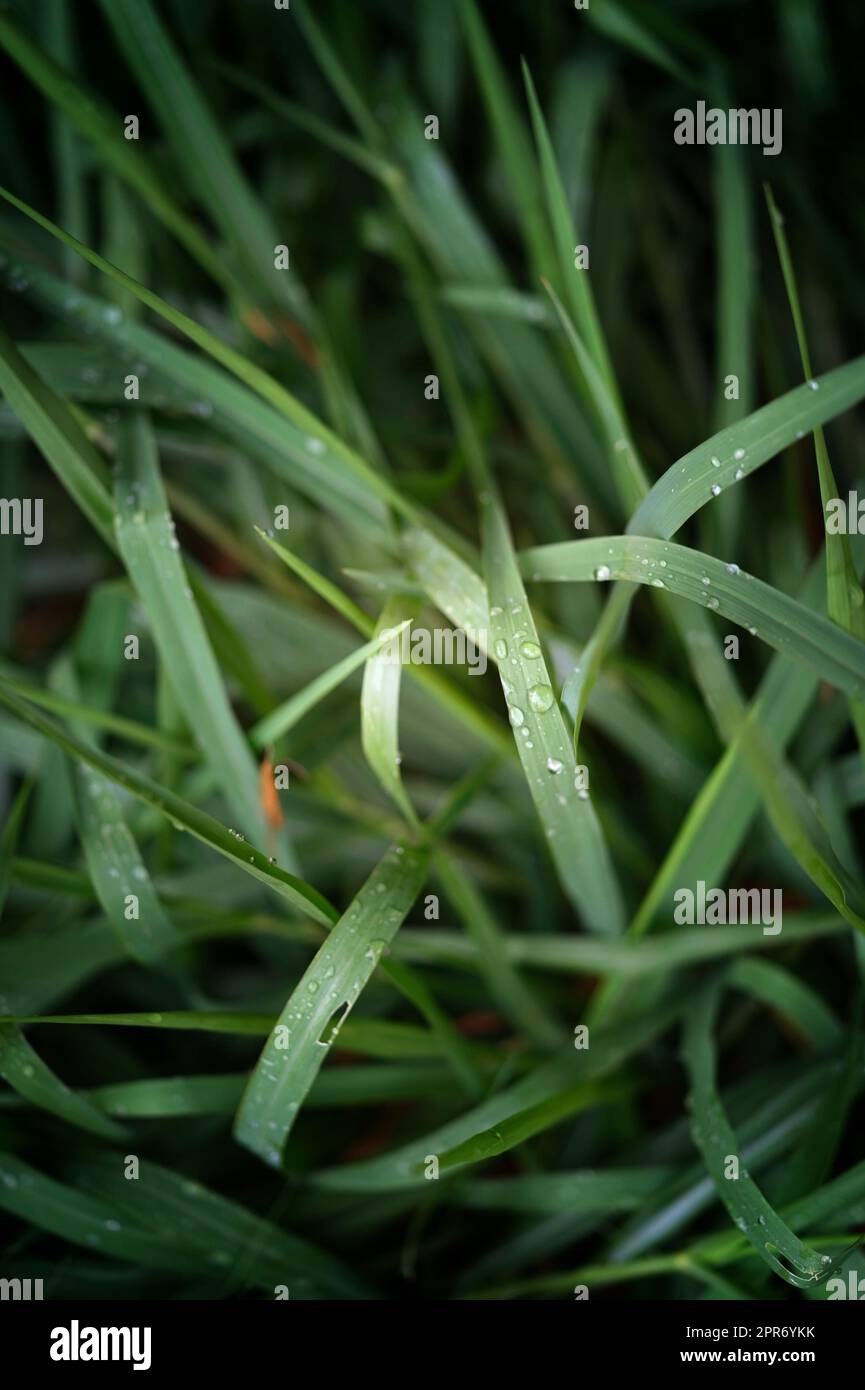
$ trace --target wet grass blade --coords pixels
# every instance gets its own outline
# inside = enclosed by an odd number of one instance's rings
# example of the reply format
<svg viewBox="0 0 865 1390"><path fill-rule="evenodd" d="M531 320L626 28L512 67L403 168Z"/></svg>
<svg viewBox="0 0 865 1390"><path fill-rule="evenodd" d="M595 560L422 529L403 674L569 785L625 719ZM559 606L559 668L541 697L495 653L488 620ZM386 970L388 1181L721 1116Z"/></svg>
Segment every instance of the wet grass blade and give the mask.
<svg viewBox="0 0 865 1390"><path fill-rule="evenodd" d="M738 1159L739 1149L737 1138L724 1113L715 1085L715 1047L713 1034L723 985L709 981L693 1000L687 1015L684 1040L684 1057L689 1070L693 1111L693 1134L718 1193L733 1219L752 1244L762 1260L788 1283L804 1289L825 1278L832 1259L818 1253L801 1242L769 1203L744 1169L735 1180L726 1176L729 1156Z"/></svg>
<svg viewBox="0 0 865 1390"><path fill-rule="evenodd" d="M422 888L429 853L402 843L391 846L324 942L288 1000L251 1077L236 1117L235 1132L238 1141L272 1166L279 1166L283 1147L308 1092L346 1018Z"/></svg>
<svg viewBox="0 0 865 1390"><path fill-rule="evenodd" d="M635 535L562 543L531 549L520 556L521 573L537 581L574 582L604 582L612 578L664 589L727 617L783 653L806 663L845 692L861 698L865 692L865 645L799 602L742 570L736 565L672 543Z"/></svg>
<svg viewBox="0 0 865 1390"><path fill-rule="evenodd" d="M661 1006L649 1016L637 1016L610 1030L599 1029L592 1039L590 1048L572 1053L570 1057L554 1058L465 1113L394 1151L376 1158L322 1170L313 1175L314 1186L337 1192L364 1193L402 1189L426 1183L422 1170L428 1155L439 1155L471 1141L484 1131L500 1129L501 1125L552 1100L557 1094L601 1079L646 1042L666 1029L680 1010L680 1006Z"/></svg>
<svg viewBox="0 0 865 1390"><path fill-rule="evenodd" d="M560 1091L536 1105L528 1107L495 1126L474 1135L468 1140L438 1155L440 1170L444 1172L487 1161L511 1150L538 1134L573 1116L622 1098L628 1091L621 1085L602 1082L589 1082Z"/></svg>
<svg viewBox="0 0 865 1390"><path fill-rule="evenodd" d="M115 526L120 552L149 620L163 666L204 757L211 765L227 802L246 834L259 839L263 833L263 818L258 799L256 771L249 747L235 719L182 563L162 483L151 427L145 414L138 412L124 417L120 425L117 472L115 486Z"/></svg>
<svg viewBox="0 0 865 1390"><path fill-rule="evenodd" d="M481 497L486 579L490 605L490 627L512 731L529 788L564 890L587 927L596 932L616 934L624 929L624 908L601 828L590 799L584 773L578 786L575 751L552 687L512 544L508 526L499 499L487 488Z"/></svg>
<svg viewBox="0 0 865 1390"><path fill-rule="evenodd" d="M102 908L132 958L150 966L167 952L180 946L180 938L160 903L134 838L125 820L119 799L110 781L76 763L71 768L79 830L89 874Z"/></svg>
<svg viewBox="0 0 865 1390"><path fill-rule="evenodd" d="M656 482L627 525L629 534L669 538L702 507L709 505L728 486L735 485L809 431L849 409L865 396L865 357L859 357L801 386L793 389L750 414L745 419L723 429L681 457Z"/></svg>

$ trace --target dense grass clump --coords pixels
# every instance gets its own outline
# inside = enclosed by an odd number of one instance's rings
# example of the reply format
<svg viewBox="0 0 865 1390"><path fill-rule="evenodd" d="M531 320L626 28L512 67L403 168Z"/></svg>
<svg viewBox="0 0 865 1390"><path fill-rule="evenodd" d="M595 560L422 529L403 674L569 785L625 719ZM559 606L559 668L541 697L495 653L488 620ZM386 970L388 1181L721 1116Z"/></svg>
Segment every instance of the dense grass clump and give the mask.
<svg viewBox="0 0 865 1390"><path fill-rule="evenodd" d="M857 1245L865 1217L862 810L865 799L865 480L862 476L865 296L855 270L862 222L852 101L858 6L788 5L592 0L588 9L471 0L220 6L201 0L44 0L1 11L0 210L0 734L4 823L0 838L0 1276L44 1278L46 1297L424 1299L479 1297L823 1299L865 1263ZM698 108L764 116L750 143L678 143L675 113Z"/></svg>

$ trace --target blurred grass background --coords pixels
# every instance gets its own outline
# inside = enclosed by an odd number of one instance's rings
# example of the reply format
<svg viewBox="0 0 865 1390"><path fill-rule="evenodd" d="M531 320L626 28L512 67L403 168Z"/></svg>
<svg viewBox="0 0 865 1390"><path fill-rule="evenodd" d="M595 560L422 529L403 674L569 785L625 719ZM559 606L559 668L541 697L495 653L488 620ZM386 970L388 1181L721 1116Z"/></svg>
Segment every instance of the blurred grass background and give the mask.
<svg viewBox="0 0 865 1390"><path fill-rule="evenodd" d="M571 1296L575 1284L614 1298L826 1296L816 1275L857 1266L865 1187L861 1148L862 759L859 538L822 558L821 472L843 495L862 481L862 292L856 257L863 230L855 4L714 2L482 5L445 0L347 5L39 1L1 11L0 182L159 299L151 303L3 203L1 495L45 498L44 544L0 543L5 827L0 860L0 1000L12 1023L0 1028L0 1197L5 1275L46 1277L46 1296L301 1297ZM620 535L655 480L649 530L765 580L754 634L699 602L703 563L675 553L687 601L614 587L632 610L622 642L605 639L593 690L580 652L603 624L603 584L534 584L522 608L514 550L575 540L574 507L589 506L592 538ZM575 751L510 728L494 672L360 670L298 705L283 705L374 635L413 613L422 626L486 616L496 643L539 643L568 728L587 699L577 758L591 769L591 800L563 802ZM672 927L672 892L698 882L784 889L785 928L779 940L747 927ZM783 153L674 145L673 111L697 102L783 110ZM818 393L808 395L762 180L782 211ZM358 969L366 982L323 1068L322 1015L300 1016L311 985L353 990ZM278 825L267 821L256 767L265 751L292 771ZM697 458L702 501L676 519L674 461L729 428ZM296 1029L288 1070L267 1101L276 1019ZM724 1155L740 1153L761 1187L724 1178ZM780 444L751 414L779 396ZM589 246L591 295L569 259L576 243ZM754 475L727 489L740 439ZM122 905L133 880L144 904L140 931ZM724 494L710 500L714 451L724 458ZM814 627L778 593L829 615ZM88 1016L86 1027L22 1021L44 1016ZM718 655L730 630L742 641L736 664ZM828 422L819 470L810 428ZM572 1046L581 1022L594 1030L585 1053ZM274 531L274 508L289 507L290 530ZM256 737L275 709L277 734Z"/></svg>

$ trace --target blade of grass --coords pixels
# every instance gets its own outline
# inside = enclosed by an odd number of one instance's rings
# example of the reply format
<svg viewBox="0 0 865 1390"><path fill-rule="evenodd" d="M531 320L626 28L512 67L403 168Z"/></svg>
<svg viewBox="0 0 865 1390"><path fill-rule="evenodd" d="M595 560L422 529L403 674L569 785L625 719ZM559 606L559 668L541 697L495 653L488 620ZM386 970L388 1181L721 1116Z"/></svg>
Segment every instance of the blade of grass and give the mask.
<svg viewBox="0 0 865 1390"><path fill-rule="evenodd" d="M187 721L224 794L227 805L234 808L245 833L259 839L263 834L263 819L257 792L257 775L251 753L228 702L221 676L187 580L162 484L153 436L146 414L137 412L122 417L119 428L118 467L115 484L115 525L119 550L148 617L162 662Z"/></svg>
<svg viewBox="0 0 865 1390"><path fill-rule="evenodd" d="M693 1112L693 1135L720 1198L764 1262L788 1283L804 1288L824 1279L831 1258L819 1254L801 1242L765 1198L747 1171L740 1170L738 1180L731 1181L726 1178L727 1157L740 1151L737 1138L724 1113L715 1085L715 1049L713 1034L722 988L721 983L709 981L697 993L687 1012L684 1039L684 1058L689 1071Z"/></svg>
<svg viewBox="0 0 865 1390"><path fill-rule="evenodd" d="M616 934L624 929L624 906L596 813L583 787L577 788L577 768L574 748L552 688L501 503L489 486L480 495L492 642L500 663L499 671L514 737L528 785L563 886L573 906L591 931Z"/></svg>
<svg viewBox="0 0 865 1390"><path fill-rule="evenodd" d="M580 1086L598 1080L620 1065L623 1060L665 1029L676 1015L678 1006L655 1009L650 1017L636 1017L614 1029L600 1030L593 1036L591 1046L568 1057L554 1058L457 1118L381 1157L319 1171L311 1179L315 1186L326 1190L356 1193L399 1190L426 1183L424 1177L417 1174L429 1155L438 1155L470 1140L479 1133L496 1128L524 1111L532 1111L562 1091L570 1091L578 1077Z"/></svg>
<svg viewBox="0 0 865 1390"><path fill-rule="evenodd" d="M376 625L375 640L389 633L391 638L369 656L365 665L361 697L361 739L364 756L385 791L395 803L411 827L418 827L418 821L404 788L400 772L401 757L398 742L399 699L402 669L400 640L398 633L404 632L416 613L417 605L399 595L388 598Z"/></svg>
<svg viewBox="0 0 865 1390"><path fill-rule="evenodd" d="M530 549L519 557L522 573L536 581L574 582L598 582L613 578L663 588L731 619L785 654L806 662L845 692L861 696L865 691L865 645L805 606L733 565L669 542L632 535L562 543Z"/></svg>
<svg viewBox="0 0 865 1390"><path fill-rule="evenodd" d="M420 891L427 868L428 852L400 843L391 846L326 939L289 998L252 1075L237 1114L235 1129L237 1140L271 1166L279 1166L283 1148L300 1109L337 1033Z"/></svg>
<svg viewBox="0 0 865 1390"><path fill-rule="evenodd" d="M861 641L865 641L865 594L859 583L847 534L830 532L827 524L825 528L827 604L829 618ZM768 184L765 191L773 232L793 321L804 375L809 380L813 379L811 362L794 269L781 215ZM824 516L830 499L838 496L837 485L829 458L824 432L818 425L813 432L819 483ZM862 755L865 760L865 704L860 700L850 700L850 710Z"/></svg>
<svg viewBox="0 0 865 1390"><path fill-rule="evenodd" d="M16 1026L3 1022L0 1026L0 1074L17 1093L35 1105L78 1127L110 1140L121 1141L125 1135L124 1128L104 1114L93 1101L73 1091L61 1081L47 1065Z"/></svg>
<svg viewBox="0 0 865 1390"><path fill-rule="evenodd" d="M269 714L249 731L250 740L256 747L264 748L289 732L311 710L355 671L393 639L389 633L383 632L357 649L323 673ZM406 619L393 630L397 635L408 627L410 620Z"/></svg>
<svg viewBox="0 0 865 1390"><path fill-rule="evenodd" d="M92 767L175 823L177 828L185 830L290 902L303 913L322 923L329 923L338 915L324 897L301 879L270 863L267 857L248 843L239 839L215 819L135 769L126 766L107 754L84 743L19 698L10 682L0 677L0 701L19 718L75 758Z"/></svg>
<svg viewBox="0 0 865 1390"><path fill-rule="evenodd" d="M105 466L77 423L65 402L46 386L22 356L6 333L0 327L0 388L63 485L105 542L113 547L111 506L105 484Z"/></svg>
<svg viewBox="0 0 865 1390"><path fill-rule="evenodd" d="M479 966L488 984L492 997L516 1026L522 1029L542 1048L554 1048L562 1043L564 1032L557 1020L542 1004L508 958L508 940L469 874L452 854L439 852L435 860L435 866L446 895L463 921L467 933L477 952Z"/></svg>

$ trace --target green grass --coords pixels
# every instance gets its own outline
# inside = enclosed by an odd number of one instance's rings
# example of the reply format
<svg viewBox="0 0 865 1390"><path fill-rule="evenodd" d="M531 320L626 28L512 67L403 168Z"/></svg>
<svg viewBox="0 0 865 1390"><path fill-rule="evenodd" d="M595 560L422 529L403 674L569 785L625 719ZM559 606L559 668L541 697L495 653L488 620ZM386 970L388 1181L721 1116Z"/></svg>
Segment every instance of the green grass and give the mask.
<svg viewBox="0 0 865 1390"><path fill-rule="evenodd" d="M20 3L0 15L0 475L3 498L44 498L44 541L0 536L0 1275L37 1270L48 1297L223 1298L440 1299L572 1298L575 1284L604 1299L821 1299L830 1275L863 1265L863 1107L865 618L862 537L825 535L825 503L862 485L865 295L857 278L854 145L828 149L818 134L851 100L844 61L826 93L827 22L818 6L754 7L733 34L725 5L598 0L585 12L456 1L237 7L218 36L206 3L50 0L36 25ZM750 85L771 108L786 91L784 153L673 144L672 112L699 99L738 105ZM783 893L783 925L681 921L678 896L698 887ZM454 627L474 637L489 669L394 663L388 635ZM853 4L838 6L836 47L855 51Z"/></svg>

